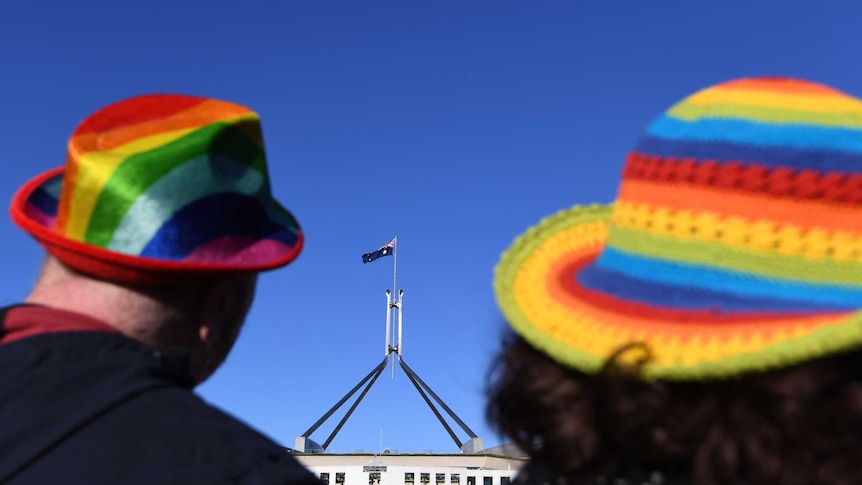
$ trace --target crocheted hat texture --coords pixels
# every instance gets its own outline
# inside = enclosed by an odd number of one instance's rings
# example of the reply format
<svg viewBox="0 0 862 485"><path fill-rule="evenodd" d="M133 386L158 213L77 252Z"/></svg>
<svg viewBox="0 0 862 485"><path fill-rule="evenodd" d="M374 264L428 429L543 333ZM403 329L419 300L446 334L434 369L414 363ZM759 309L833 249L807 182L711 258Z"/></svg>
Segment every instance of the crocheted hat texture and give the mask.
<svg viewBox="0 0 862 485"><path fill-rule="evenodd" d="M112 280L146 283L178 282L240 272L257 272L285 265L296 257L302 248L302 233L293 216L272 197L258 115L244 106L214 99L177 95L147 95L124 100L100 110L82 122L70 138L66 166L42 174L25 185L14 197L10 212L14 221L38 240L49 253L81 272Z"/></svg>
<svg viewBox="0 0 862 485"><path fill-rule="evenodd" d="M731 81L705 89L681 101L652 123L627 158L616 201L608 206L574 207L547 218L514 241L496 267L495 290L498 303L515 332L559 362L588 373L598 372L612 352L638 341L647 352L622 358L644 360L643 378L690 380L723 377L789 365L862 345L862 207L862 101L824 85L790 78L754 78Z"/></svg>

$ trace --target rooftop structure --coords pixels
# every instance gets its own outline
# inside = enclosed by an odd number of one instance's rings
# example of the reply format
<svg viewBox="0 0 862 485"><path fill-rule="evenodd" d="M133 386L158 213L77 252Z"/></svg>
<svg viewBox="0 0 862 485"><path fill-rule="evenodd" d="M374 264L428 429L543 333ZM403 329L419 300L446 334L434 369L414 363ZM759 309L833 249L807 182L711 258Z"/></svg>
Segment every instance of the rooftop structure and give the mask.
<svg viewBox="0 0 862 485"><path fill-rule="evenodd" d="M483 450L483 442L402 359L402 311L403 291L399 291L396 297L387 289L386 339L384 359L340 400L304 433L296 438L295 449L289 451L305 466L311 470L327 485L508 485L527 460L526 455L513 445L505 445ZM456 444L458 452L450 454L420 454L394 453L387 448L377 454L361 453L335 454L327 452L329 445L390 362L394 376L396 359L401 368ZM311 435L357 393L362 390L322 445L311 439ZM396 239L375 252L363 255L363 262L370 262L382 256L393 255L397 258ZM441 410L466 433L467 439L462 441L443 416ZM393 289L396 281L394 276Z"/></svg>
<svg viewBox="0 0 862 485"><path fill-rule="evenodd" d="M403 290L397 292L397 296L386 289L386 334L384 359L307 430L295 440L294 449L301 453L324 453L327 448L390 362L394 378L396 360L408 378L462 453L470 454L482 450L483 442L427 384L407 365L402 356L402 322ZM309 437L361 389L361 392L323 443L319 444ZM397 288L397 236L388 243L376 251L363 255L363 262L368 263L384 256L393 255L393 289ZM466 434L469 439L462 441L458 436L436 406L435 402Z"/></svg>

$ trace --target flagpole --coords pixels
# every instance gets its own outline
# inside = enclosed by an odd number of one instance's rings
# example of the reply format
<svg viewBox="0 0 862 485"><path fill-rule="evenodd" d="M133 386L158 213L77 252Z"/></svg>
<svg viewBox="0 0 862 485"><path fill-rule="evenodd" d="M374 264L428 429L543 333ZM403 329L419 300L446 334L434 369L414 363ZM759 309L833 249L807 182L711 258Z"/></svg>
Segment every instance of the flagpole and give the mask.
<svg viewBox="0 0 862 485"><path fill-rule="evenodd" d="M397 247L397 234L393 239L394 242L393 247L393 298L395 301L395 307L389 309L394 312L394 308L400 307L400 299L398 296L396 284L397 282L397 256L398 252ZM393 322L391 338L393 347L396 343L396 339L395 334L397 322ZM391 358L392 368L392 380L394 380L395 366L395 357L394 354Z"/></svg>
<svg viewBox="0 0 862 485"><path fill-rule="evenodd" d="M397 277L397 253L398 255L397 246L397 235L393 238L394 244L394 248L393 246L394 253L393 276L393 295L397 295L397 289L396 285Z"/></svg>

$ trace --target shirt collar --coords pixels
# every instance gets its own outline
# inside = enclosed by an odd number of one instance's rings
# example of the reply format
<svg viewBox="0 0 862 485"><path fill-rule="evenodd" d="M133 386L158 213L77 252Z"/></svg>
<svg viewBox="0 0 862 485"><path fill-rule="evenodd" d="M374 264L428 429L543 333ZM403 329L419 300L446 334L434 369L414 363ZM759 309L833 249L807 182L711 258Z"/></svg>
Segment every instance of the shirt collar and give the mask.
<svg viewBox="0 0 862 485"><path fill-rule="evenodd" d="M85 331L118 332L116 328L104 322L82 314L38 305L24 304L0 309L0 345L8 343L28 337L48 333Z"/></svg>

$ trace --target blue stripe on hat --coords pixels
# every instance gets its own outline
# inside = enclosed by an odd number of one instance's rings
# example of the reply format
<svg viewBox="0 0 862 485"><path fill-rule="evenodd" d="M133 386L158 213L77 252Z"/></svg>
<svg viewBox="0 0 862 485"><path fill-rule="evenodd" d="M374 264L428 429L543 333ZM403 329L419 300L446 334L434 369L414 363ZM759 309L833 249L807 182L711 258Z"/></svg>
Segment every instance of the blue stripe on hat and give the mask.
<svg viewBox="0 0 862 485"><path fill-rule="evenodd" d="M703 118L696 121L686 121L664 114L648 126L646 131L649 135L661 138L705 142L723 141L738 144L757 146L766 148L777 147L784 148L841 151L862 153L862 130L816 125L766 123L726 118Z"/></svg>
<svg viewBox="0 0 862 485"><path fill-rule="evenodd" d="M598 290L620 297L655 305L683 308L717 308L727 311L767 310L772 311L810 311L859 309L862 305L862 288L837 285L817 285L786 280L768 279L745 273L646 258L606 247L601 255L591 267L582 271L578 279L585 287Z"/></svg>
<svg viewBox="0 0 862 485"><path fill-rule="evenodd" d="M845 307L837 307L833 305L820 305L767 298L755 298L729 294L694 288L640 280L629 275L591 265L579 271L576 277L577 282L585 288L623 299L653 306L683 310L712 310L717 313L756 312L783 313L816 313L835 310L845 310Z"/></svg>
<svg viewBox="0 0 862 485"><path fill-rule="evenodd" d="M290 246L295 246L299 240L296 233L272 221L265 207L256 198L236 193L223 193L205 197L193 202L174 214L153 237L142 251L141 256L156 258L182 260L202 245L212 240L228 236L244 236L253 239L269 239L278 241Z"/></svg>
<svg viewBox="0 0 862 485"><path fill-rule="evenodd" d="M39 187L31 193L28 198L28 202L34 205L38 210L47 215L52 217L56 217L59 202L58 198L42 187Z"/></svg>
<svg viewBox="0 0 862 485"><path fill-rule="evenodd" d="M775 147L771 148L758 147L747 145L739 145L728 142L712 141L713 142L664 139L651 136L643 136L633 151L643 154L669 158L690 158L699 160L730 161L751 163L769 167L784 167L804 169L816 166L819 172L862 172L862 154L821 150L807 150Z"/></svg>

